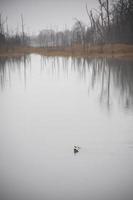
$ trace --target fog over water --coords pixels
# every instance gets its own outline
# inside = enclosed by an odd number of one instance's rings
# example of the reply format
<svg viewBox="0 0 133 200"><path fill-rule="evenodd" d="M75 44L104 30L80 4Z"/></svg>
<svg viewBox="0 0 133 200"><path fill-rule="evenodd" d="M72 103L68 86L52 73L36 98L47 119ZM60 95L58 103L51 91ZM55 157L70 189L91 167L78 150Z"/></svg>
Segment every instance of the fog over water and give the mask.
<svg viewBox="0 0 133 200"><path fill-rule="evenodd" d="M0 59L0 145L0 199L3 200L86 200L132 200L133 194L133 127L133 65L132 61L128 61L109 59L94 59L51 57L47 58L32 54L31 56L27 56L14 59ZM78 154L74 154L73 149L74 145L79 145L81 148Z"/></svg>
<svg viewBox="0 0 133 200"><path fill-rule="evenodd" d="M96 7L97 3L97 0L87 0L89 1L83 0L31 0L0 0L0 12L2 12L4 16L8 16L8 19L9 27L15 30L17 29L20 31L21 27L20 26L20 15L23 14L25 27L25 30L31 33L33 32L36 33L41 30L44 29L48 28L48 29L52 28L57 29L63 29L66 27L71 28L75 21L74 20L75 17L79 18L82 22L88 23L89 20L86 11L85 6L87 2L87 4L89 9Z"/></svg>

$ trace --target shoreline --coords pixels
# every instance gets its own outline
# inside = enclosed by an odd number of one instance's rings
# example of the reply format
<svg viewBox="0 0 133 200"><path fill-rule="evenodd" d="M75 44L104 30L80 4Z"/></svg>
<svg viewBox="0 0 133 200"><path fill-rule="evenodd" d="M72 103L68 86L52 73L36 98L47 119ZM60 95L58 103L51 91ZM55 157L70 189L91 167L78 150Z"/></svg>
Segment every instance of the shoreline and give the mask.
<svg viewBox="0 0 133 200"><path fill-rule="evenodd" d="M53 47L46 48L40 47L32 47L26 46L7 48L7 47L0 49L0 57L17 57L29 54L36 54L44 56L53 57L57 56L66 57L77 57L96 58L109 58L128 59L133 59L133 45L123 44L107 44L105 45L97 45L83 48L81 45L76 45L72 47L62 47L57 48Z"/></svg>

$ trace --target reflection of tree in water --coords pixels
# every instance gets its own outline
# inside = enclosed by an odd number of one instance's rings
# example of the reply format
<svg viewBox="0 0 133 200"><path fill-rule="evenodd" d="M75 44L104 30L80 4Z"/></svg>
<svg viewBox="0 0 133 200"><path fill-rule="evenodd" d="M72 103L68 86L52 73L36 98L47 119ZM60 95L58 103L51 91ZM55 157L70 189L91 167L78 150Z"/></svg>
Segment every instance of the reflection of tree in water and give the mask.
<svg viewBox="0 0 133 200"><path fill-rule="evenodd" d="M21 69L22 71L22 63L23 65L23 71L24 81L26 85L26 66L28 61L29 63L29 56L23 55L25 56L9 57L1 57L0 60L0 87L2 90L6 87L7 83L11 84L11 77L13 72L18 71L19 76L22 72Z"/></svg>
<svg viewBox="0 0 133 200"><path fill-rule="evenodd" d="M103 59L83 58L51 58L51 59L47 60L46 56L45 58L48 62L45 66L47 66L50 60L50 63L52 59L52 73L55 75L55 71L57 75L58 74L63 70L65 74L68 74L70 69L70 73L75 72L79 74L80 79L84 80L88 82L89 91L92 90L90 91L96 90L96 92L99 96L99 102L102 104L106 105L108 110L115 100L116 102L127 108L130 108L133 104L133 61L129 60L109 59L101 58ZM71 68L67 68L71 66Z"/></svg>
<svg viewBox="0 0 133 200"><path fill-rule="evenodd" d="M121 103L127 108L131 106L133 106L133 62L131 61L113 60L109 59L111 60L108 60L108 65L111 70L112 74L112 80L114 84L114 86L119 94L119 102Z"/></svg>
<svg viewBox="0 0 133 200"><path fill-rule="evenodd" d="M85 78L84 74L87 72L86 67L87 65L89 74L88 78L92 81L90 81L92 89L96 88L98 93L100 90L100 102L102 103L106 103L107 107L110 108L111 103L112 105L113 100L117 98L118 103L119 103L126 107L127 108L133 106L133 61L129 60L107 59L86 59L84 66L78 61L77 60L78 69L81 65L82 71L82 72L81 76ZM81 72L80 70L77 71Z"/></svg>
<svg viewBox="0 0 133 200"><path fill-rule="evenodd" d="M61 78L69 80L72 76L72 73L77 73L79 78L87 83L89 92L95 91L95 93L99 98L99 102L104 105L106 105L108 109L115 103L119 104L127 108L133 107L133 61L129 60L107 59L79 58L69 57L60 58L62 57L41 57L41 71L45 70L47 74L49 74L57 78L61 77ZM26 87L26 79L27 75L26 72L27 64L30 60L30 56L22 56L15 58L0 58L0 86L2 90L6 87L7 83L10 84L14 72L18 71L18 76L22 76Z"/></svg>

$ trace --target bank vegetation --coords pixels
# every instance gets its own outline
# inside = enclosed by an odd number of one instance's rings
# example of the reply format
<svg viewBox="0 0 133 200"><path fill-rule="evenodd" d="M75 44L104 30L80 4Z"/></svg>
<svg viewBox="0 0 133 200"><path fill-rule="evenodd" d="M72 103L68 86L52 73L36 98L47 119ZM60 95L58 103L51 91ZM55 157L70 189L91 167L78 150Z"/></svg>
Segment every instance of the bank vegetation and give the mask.
<svg viewBox="0 0 133 200"><path fill-rule="evenodd" d="M38 53L46 55L62 55L67 56L71 55L78 56L110 56L133 57L133 0L98 0L98 8L90 10L88 9L88 5L85 6L85 11L88 17L88 24L84 24L83 22L76 18L74 20L75 22L71 30L65 29L64 31L60 31L51 29L44 29L36 36L29 36L25 33L25 29L23 15L20 16L20 22L21 32L16 31L12 35L8 29L8 18L3 18L2 14L0 14L0 55L9 55L13 54L30 53Z"/></svg>

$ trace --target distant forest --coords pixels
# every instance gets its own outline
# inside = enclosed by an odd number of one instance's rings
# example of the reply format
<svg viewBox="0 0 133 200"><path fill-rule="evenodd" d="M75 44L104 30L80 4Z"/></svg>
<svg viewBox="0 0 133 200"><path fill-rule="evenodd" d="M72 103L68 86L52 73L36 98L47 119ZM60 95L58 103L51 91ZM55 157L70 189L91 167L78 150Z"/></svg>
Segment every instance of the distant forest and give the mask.
<svg viewBox="0 0 133 200"><path fill-rule="evenodd" d="M12 35L8 29L8 20L6 17L4 20L2 14L0 14L0 47L20 46L25 45L47 47L57 48L58 47L70 47L74 45L79 45L85 48L93 45L100 44L122 43L133 44L133 0L98 0L98 8L90 10L88 9L87 3L85 7L85 11L88 17L88 24L86 25L82 22L79 19L75 18L75 22L71 30L58 31L50 29L43 30L36 36L29 36L26 34L23 20L23 16L21 14L21 32L15 32Z"/></svg>

